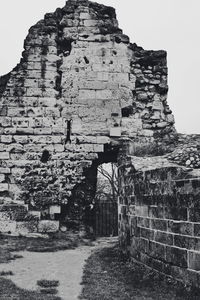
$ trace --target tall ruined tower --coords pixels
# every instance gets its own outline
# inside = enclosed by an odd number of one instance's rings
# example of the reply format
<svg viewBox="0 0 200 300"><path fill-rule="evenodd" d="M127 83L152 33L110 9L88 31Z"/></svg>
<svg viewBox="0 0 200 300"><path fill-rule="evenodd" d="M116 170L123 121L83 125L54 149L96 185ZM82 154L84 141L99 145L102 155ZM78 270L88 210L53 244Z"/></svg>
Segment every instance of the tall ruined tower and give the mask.
<svg viewBox="0 0 200 300"><path fill-rule="evenodd" d="M0 155L0 195L2 203L11 203L26 204L30 214L43 218L58 219L60 214L65 215L75 207L84 205L92 198L95 191L96 171L98 163L116 161L119 148L123 141L129 138L136 144L147 145L160 139L169 140L175 132L173 125L174 121L170 110L167 104L167 76L166 51L147 51L130 42L128 37L118 27L115 10L109 7L85 0L69 0L62 9L58 9L53 13L46 14L44 18L31 28L24 44L23 57L15 69L0 79L0 128L1 132Z"/></svg>

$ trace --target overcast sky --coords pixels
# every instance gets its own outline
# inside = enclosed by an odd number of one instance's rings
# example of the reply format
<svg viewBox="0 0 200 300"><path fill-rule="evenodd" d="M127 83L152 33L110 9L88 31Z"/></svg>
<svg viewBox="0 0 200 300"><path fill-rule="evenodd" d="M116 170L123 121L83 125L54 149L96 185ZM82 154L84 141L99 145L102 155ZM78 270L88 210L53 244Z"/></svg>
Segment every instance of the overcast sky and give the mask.
<svg viewBox="0 0 200 300"><path fill-rule="evenodd" d="M170 89L168 97L168 102L175 116L176 126L178 132L187 133L200 133L200 99L199 95L200 87L200 0L99 0L96 2L115 7L117 12L120 28L122 28L125 34L129 35L131 42L135 42L139 45L146 49L152 50L164 49L168 51L169 84ZM1 43L0 52L0 75L7 73L19 62L23 48L23 41L27 34L29 28L42 18L46 12L52 12L58 7L64 6L65 0L5 0L0 2L0 39Z"/></svg>

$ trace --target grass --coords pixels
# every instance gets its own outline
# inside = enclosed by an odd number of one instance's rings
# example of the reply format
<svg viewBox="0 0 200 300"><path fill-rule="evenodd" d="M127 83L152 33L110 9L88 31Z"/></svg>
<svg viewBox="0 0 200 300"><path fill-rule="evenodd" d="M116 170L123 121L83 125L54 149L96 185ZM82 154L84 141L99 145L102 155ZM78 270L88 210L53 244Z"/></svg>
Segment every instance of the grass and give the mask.
<svg viewBox="0 0 200 300"><path fill-rule="evenodd" d="M59 281L57 280L51 280L41 279L43 280L39 280L38 279L37 284L40 288L40 292L41 294L52 295L56 295L58 292L59 291L55 288L59 286Z"/></svg>
<svg viewBox="0 0 200 300"><path fill-rule="evenodd" d="M58 287L59 285L59 281L57 280L38 280L37 283L37 285L41 287L46 288Z"/></svg>
<svg viewBox="0 0 200 300"><path fill-rule="evenodd" d="M14 275L12 271L1 271L0 274L0 276L9 276Z"/></svg>
<svg viewBox="0 0 200 300"><path fill-rule="evenodd" d="M91 244L90 240L87 240L80 238L77 232L71 232L62 233L62 232L50 234L48 238L44 238L40 237L39 238L27 237L19 236L19 237L7 235L0 234L0 263L7 263L12 260L22 258L22 256L17 254L13 254L12 252L23 251L25 250L35 252L53 252L61 250L72 249L76 248L80 245L89 245ZM4 277L0 277L0 299L7 300L61 300L61 298L56 296L57 290L55 287L59 285L59 281L53 281L53 282L45 280L38 283L42 287L40 292L29 291L19 288L10 280ZM1 272L0 276L7 276L13 274L9 273Z"/></svg>
<svg viewBox="0 0 200 300"><path fill-rule="evenodd" d="M83 281L83 290L80 299L95 300L158 300L195 300L200 299L200 294L199 290L187 290L182 284L172 280L167 279L163 276L145 267L140 264L127 261L121 256L117 247L112 247L99 250L93 253L91 257L87 261L84 272Z"/></svg>
<svg viewBox="0 0 200 300"><path fill-rule="evenodd" d="M46 289L42 289L41 288L40 293L45 294L47 294L50 295L48 294L55 295L58 293L58 290L54 288L44 288Z"/></svg>
<svg viewBox="0 0 200 300"><path fill-rule="evenodd" d="M39 237L35 238L31 237L16 236L12 236L0 234L0 263L10 262L8 261L22 257L16 254L14 256L11 252L23 251L25 250L33 252L54 252L62 250L70 249L74 249L80 245L89 245L91 244L90 240L87 240L80 238L77 232L69 232L63 233L59 232L50 234L48 238Z"/></svg>
<svg viewBox="0 0 200 300"><path fill-rule="evenodd" d="M29 291L19 288L10 280L4 278L0 278L0 299L7 300L61 300L61 298L50 294L44 294L37 292Z"/></svg>

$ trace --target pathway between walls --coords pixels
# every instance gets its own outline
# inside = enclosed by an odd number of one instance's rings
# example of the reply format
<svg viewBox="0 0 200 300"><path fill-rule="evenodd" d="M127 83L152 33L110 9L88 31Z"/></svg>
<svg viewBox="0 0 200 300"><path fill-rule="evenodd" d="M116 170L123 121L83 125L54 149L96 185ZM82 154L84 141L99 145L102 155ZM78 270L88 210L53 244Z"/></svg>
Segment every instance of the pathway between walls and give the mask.
<svg viewBox="0 0 200 300"><path fill-rule="evenodd" d="M0 264L0 271L12 271L14 275L10 276L6 276L6 278L10 279L19 287L28 290L34 290L39 291L39 287L37 285L37 281L42 279L51 280L59 280L58 295L64 300L78 300L78 296L80 295L82 288L81 282L82 280L83 270L86 259L91 255L91 253L97 249L105 247L111 243L115 242L117 238L104 238L96 241L93 246L84 246L71 250L67 250L55 252L40 253L23 251L15 253L18 255L22 255L24 257L5 264Z"/></svg>

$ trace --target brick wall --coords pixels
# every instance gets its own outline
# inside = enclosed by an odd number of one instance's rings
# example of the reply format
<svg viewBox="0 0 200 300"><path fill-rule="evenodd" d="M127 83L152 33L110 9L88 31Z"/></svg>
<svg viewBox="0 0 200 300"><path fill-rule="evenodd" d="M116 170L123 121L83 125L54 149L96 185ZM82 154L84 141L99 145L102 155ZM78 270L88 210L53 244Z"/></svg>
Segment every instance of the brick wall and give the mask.
<svg viewBox="0 0 200 300"><path fill-rule="evenodd" d="M119 183L120 190L119 203L119 222L120 242L123 250L136 260L160 272L164 273L188 284L199 285L200 281L200 187L200 178L183 179L185 175L181 168L175 167L164 167L157 168L155 162L155 167L151 167L150 170L141 171L136 171L134 165L134 158L122 162L119 171L120 182Z"/></svg>

